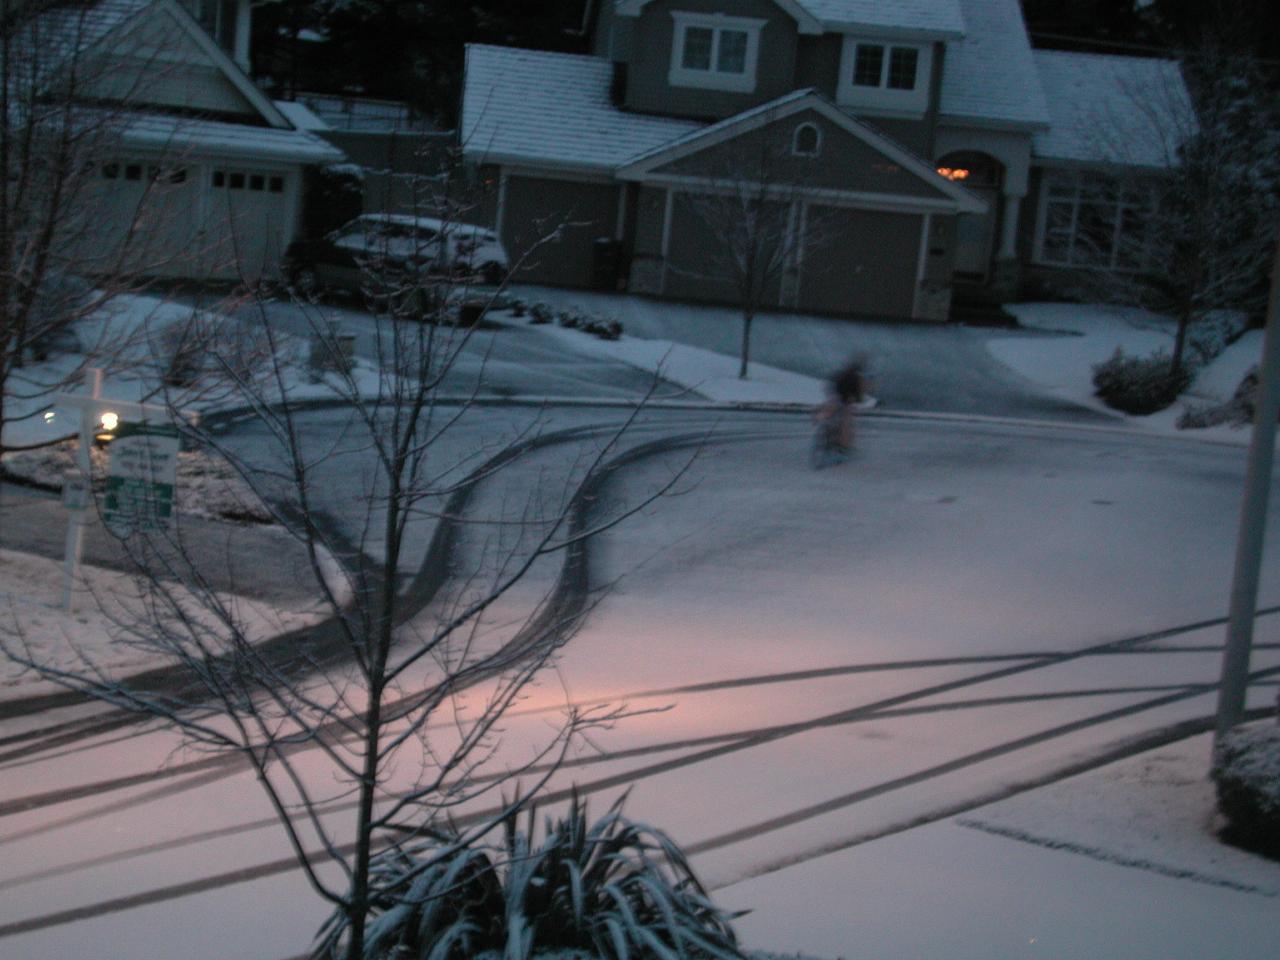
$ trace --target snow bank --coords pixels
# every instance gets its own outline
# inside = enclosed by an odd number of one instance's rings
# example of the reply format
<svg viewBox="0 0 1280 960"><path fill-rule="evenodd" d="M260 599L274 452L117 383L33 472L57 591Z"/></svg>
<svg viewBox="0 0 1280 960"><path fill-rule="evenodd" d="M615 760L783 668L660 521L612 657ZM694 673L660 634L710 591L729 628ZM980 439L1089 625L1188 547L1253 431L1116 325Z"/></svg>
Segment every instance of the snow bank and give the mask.
<svg viewBox="0 0 1280 960"><path fill-rule="evenodd" d="M1224 823L1217 812L1214 786L1207 775L1212 749L1211 735L1206 733L998 803L958 821L963 825L1029 843L1153 873L1275 897L1280 896L1280 865L1223 843L1216 836Z"/></svg>
<svg viewBox="0 0 1280 960"><path fill-rule="evenodd" d="M115 676L163 665L155 649L127 638L120 625L145 614L145 600L135 579L126 573L83 564L70 611L61 608L65 569L61 562L10 549L0 549L0 644L30 651L35 658L59 667L72 667L87 659L109 675ZM237 616L247 636L255 642L321 621L328 611L318 603L304 609L282 609L263 602L220 592L217 596ZM55 686L0 656L0 700L54 691Z"/></svg>
<svg viewBox="0 0 1280 960"><path fill-rule="evenodd" d="M1187 407L1217 404L1229 399L1247 370L1261 358L1261 331L1248 332L1202 370L1180 402L1150 416L1125 416L1107 406L1093 394L1092 367L1110 358L1118 348L1130 355L1144 356L1161 349L1171 351L1177 326L1172 319L1135 308L1066 303L1025 303L1005 305L1025 329L1042 332L1045 336L993 336L986 345L994 357L1042 391L1056 397L1123 418L1129 425L1154 432L1247 445L1252 432L1232 425L1193 430L1179 430L1176 423Z"/></svg>

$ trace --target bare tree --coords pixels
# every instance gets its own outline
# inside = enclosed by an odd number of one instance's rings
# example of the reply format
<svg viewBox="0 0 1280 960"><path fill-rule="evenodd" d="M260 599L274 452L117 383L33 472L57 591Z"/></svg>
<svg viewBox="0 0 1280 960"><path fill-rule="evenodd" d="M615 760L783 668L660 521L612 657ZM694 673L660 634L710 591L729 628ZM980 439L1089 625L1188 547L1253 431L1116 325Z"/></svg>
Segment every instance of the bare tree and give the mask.
<svg viewBox="0 0 1280 960"><path fill-rule="evenodd" d="M41 399L80 379L84 365L34 377L19 372L31 358L41 359L58 348L75 346L89 365L101 365L120 343L102 338L74 344L73 329L143 277L185 255L165 243L164 224L174 217L190 217L190 210L167 199L179 188L171 172L181 166L182 156L154 154L148 163L120 164L121 137L147 84L162 83L174 67L146 36L105 51L103 42L138 12L126 9L98 10L94 3L70 4L53 0L0 0L0 455L5 451L4 426L39 413ZM124 194L117 188L128 179L139 187Z"/></svg>
<svg viewBox="0 0 1280 960"><path fill-rule="evenodd" d="M304 322L304 338L282 333L278 306L255 300L253 318L267 340L266 363L251 372L210 346L220 379L234 389L255 441L238 441L211 417L191 436L233 464L303 547L328 619L315 629L262 643L235 605L209 587L200 558L187 551L180 521L167 534L135 535L124 542L139 571L145 600L136 617L116 615L121 641L142 647L168 666L140 682L113 677L87 654L71 669L45 661L18 638L3 641L11 658L63 686L145 717L161 718L200 747L238 754L255 773L311 886L335 911L315 955L363 959L373 905L398 897L404 880L371 870L380 851L427 837L448 837L436 853L443 858L490 832L549 780L570 743L587 729L617 719L614 709L566 709L562 724L513 762L510 752L490 771L509 709L553 659L594 601L585 581L584 544L672 488L680 469L633 504L611 504L599 493L640 406L613 425L551 433L542 411L526 408L507 416L477 402L487 351L477 325L459 321L454 281L370 261L376 315L364 349L373 362L354 357L322 304L296 301L291 316ZM311 421L296 391L309 378L343 412L341 427L324 431ZM343 562L337 575L325 558L331 553Z"/></svg>
<svg viewBox="0 0 1280 960"><path fill-rule="evenodd" d="M802 254L826 241L824 222L803 202L812 188L807 157L795 154L789 137L783 138L766 128L741 150L721 151L711 163L704 186L693 192L678 193L676 202L690 212L705 232L707 241L695 263L671 268L702 279L725 283L742 311L742 327L739 378L748 378L752 322L761 308L784 302L790 284L794 284Z"/></svg>
<svg viewBox="0 0 1280 960"><path fill-rule="evenodd" d="M1210 40L1181 62L1141 61L1146 68L1126 82L1115 115L1101 114L1091 119L1092 136L1115 164L1111 169L1079 175L1079 193L1072 250L1061 255L1079 268L1072 284L1081 295L1142 307L1173 317L1177 324L1170 365L1171 379L1182 375L1193 328L1215 310L1235 310L1260 318L1266 297L1266 270L1280 197L1280 119L1256 63ZM1053 230L1055 199L1051 183L1049 221Z"/></svg>

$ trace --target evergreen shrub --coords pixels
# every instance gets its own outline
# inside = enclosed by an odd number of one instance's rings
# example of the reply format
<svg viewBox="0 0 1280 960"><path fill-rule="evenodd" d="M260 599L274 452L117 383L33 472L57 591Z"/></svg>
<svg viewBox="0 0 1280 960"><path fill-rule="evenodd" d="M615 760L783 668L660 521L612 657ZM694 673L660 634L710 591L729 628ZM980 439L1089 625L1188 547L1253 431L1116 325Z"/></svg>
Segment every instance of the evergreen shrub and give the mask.
<svg viewBox="0 0 1280 960"><path fill-rule="evenodd" d="M1189 385L1192 375L1185 364L1175 373L1171 369L1171 356L1161 349L1146 357L1127 356L1119 347L1110 359L1093 367L1093 382L1095 393L1109 406L1129 414L1144 415L1156 412L1169 406Z"/></svg>

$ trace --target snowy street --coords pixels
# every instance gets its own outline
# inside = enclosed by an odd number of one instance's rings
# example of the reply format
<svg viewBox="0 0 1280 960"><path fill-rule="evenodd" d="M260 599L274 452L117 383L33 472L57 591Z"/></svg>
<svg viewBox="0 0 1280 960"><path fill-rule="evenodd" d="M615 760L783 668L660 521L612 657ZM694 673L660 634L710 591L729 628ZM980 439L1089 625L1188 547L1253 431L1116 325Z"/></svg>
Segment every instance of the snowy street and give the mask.
<svg viewBox="0 0 1280 960"><path fill-rule="evenodd" d="M1122 932L1126 957L1201 958L1211 937L1232 930L1234 958L1270 957L1279 927L1280 867L1224 847L1207 868L1197 851L1122 847L1136 829L1128 820L1090 837L1049 801L1005 813L997 802L1039 797L1063 776L1183 740L1212 714L1244 457L1240 447L1085 428L866 416L851 463L817 473L808 466L809 420L800 413L653 410L636 426L632 442L705 435L678 490L589 546L590 586L616 582L547 677L508 719L502 747L513 761L545 734L565 700L655 708L594 737L551 782L551 800L575 782L598 813L627 789L629 815L669 830L725 905L754 911L738 923L748 947L823 957L1021 956L1030 938L1046 957L1109 956ZM130 959L240 955L272 960L295 956L323 918L252 779L233 764L181 749L171 733L129 727L95 732L86 707L0 721L0 760L12 789L0 804L4 839L2 953L27 960L68 957L103 942ZM475 437L515 435L536 415L547 431L618 422L618 410L494 407L472 410ZM1252 705L1272 701L1280 662L1280 571L1264 570ZM607 500L632 501L687 461L690 450L657 448L615 475ZM543 479L573 468L592 441L555 443L520 468ZM505 602L511 614L556 583L555 565L543 565ZM310 437L330 445L340 412L306 414ZM508 501L515 486L480 490L472 504L478 516ZM357 482L339 444L329 467L336 482ZM1063 916L1061 897L1093 922L1079 927ZM1124 918L1158 909L1158 920L1134 930ZM342 487L331 487L325 509L341 513ZM1071 841L1095 856L1049 848Z"/></svg>

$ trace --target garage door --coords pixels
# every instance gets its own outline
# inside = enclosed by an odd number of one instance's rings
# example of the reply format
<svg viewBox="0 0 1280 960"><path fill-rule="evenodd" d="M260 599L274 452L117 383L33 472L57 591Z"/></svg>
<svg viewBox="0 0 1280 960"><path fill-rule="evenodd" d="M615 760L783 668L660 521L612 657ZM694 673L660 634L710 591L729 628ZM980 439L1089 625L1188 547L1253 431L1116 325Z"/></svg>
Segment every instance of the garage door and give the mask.
<svg viewBox="0 0 1280 960"><path fill-rule="evenodd" d="M247 279L277 275L284 248L291 237L290 175L278 170L215 166L210 173L210 205L213 255L212 274L221 277L242 275Z"/></svg>
<svg viewBox="0 0 1280 960"><path fill-rule="evenodd" d="M815 206L809 208L806 221L811 242L804 251L800 277L799 309L807 311L909 319L912 315L920 250L922 215Z"/></svg>

